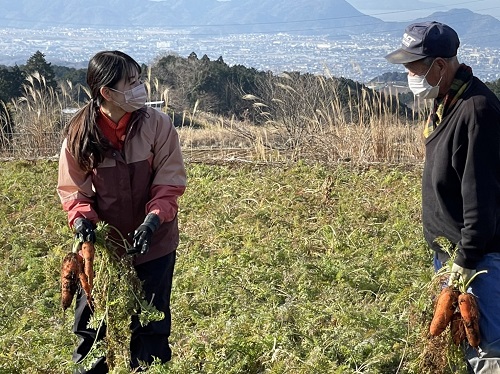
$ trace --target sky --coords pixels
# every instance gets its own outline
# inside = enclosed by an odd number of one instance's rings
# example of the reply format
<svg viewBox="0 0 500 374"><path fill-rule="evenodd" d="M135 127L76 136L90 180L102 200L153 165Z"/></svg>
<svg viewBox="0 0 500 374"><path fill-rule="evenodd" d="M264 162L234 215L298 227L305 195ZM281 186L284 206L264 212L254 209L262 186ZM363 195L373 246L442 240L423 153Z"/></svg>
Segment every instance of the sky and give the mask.
<svg viewBox="0 0 500 374"><path fill-rule="evenodd" d="M411 1L401 0L347 0L350 4L363 13L376 17L385 21L409 21L420 17L424 17L436 12L449 10L455 8L464 8L469 9L475 13L491 15L500 20L500 0L428 0L424 1L420 0Z"/></svg>

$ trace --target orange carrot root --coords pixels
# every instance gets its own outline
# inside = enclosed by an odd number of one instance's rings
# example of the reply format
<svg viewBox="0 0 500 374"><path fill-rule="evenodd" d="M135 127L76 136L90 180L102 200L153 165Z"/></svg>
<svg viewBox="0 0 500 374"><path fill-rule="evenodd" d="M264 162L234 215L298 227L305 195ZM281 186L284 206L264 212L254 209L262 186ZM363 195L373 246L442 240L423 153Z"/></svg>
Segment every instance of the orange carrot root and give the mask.
<svg viewBox="0 0 500 374"><path fill-rule="evenodd" d="M91 289L87 276L84 271L84 262L83 257L78 254L77 253L78 267L78 276L80 283L80 285L86 296L88 305L92 308L92 300Z"/></svg>
<svg viewBox="0 0 500 374"><path fill-rule="evenodd" d="M443 332L446 328L450 322L455 311L458 303L458 291L451 286L446 286L448 287L443 288L436 302L434 312L433 318L431 322L429 331L432 336L437 336Z"/></svg>
<svg viewBox="0 0 500 374"><path fill-rule="evenodd" d="M66 310L71 304L77 289L78 284L77 282L79 270L79 266L77 256L77 254L71 252L66 255L63 260L61 268L61 302L63 310Z"/></svg>
<svg viewBox="0 0 500 374"><path fill-rule="evenodd" d="M93 265L95 253L95 248L93 242L84 242L81 249L84 262L84 272L87 277L90 290L92 290L93 286L94 273L93 269Z"/></svg>
<svg viewBox="0 0 500 374"><path fill-rule="evenodd" d="M458 303L460 312L463 322L465 329L466 336L469 343L472 347L477 348L480 342L479 321L479 312L476 300L474 295L469 293L462 293L458 298Z"/></svg>
<svg viewBox="0 0 500 374"><path fill-rule="evenodd" d="M464 341L466 337L465 328L460 312L455 312L452 317L452 319L450 323L450 329L453 342L456 346L458 346Z"/></svg>

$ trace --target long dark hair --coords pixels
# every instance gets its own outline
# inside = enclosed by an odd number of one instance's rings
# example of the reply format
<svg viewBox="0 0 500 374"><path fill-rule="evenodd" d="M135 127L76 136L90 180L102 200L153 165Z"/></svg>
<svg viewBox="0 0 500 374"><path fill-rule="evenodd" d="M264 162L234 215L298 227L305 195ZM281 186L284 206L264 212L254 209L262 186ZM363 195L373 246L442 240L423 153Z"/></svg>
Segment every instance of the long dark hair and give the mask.
<svg viewBox="0 0 500 374"><path fill-rule="evenodd" d="M103 160L105 151L110 147L109 143L102 135L96 123L100 105L104 100L100 92L101 87L107 87L114 88L118 82L124 78L135 74L135 72L141 75L141 67L136 61L126 54L120 51L100 51L89 61L87 73L87 84L90 90L91 94L90 102L83 107L70 121L66 130L68 149L79 165L81 169L88 172L95 168Z"/></svg>

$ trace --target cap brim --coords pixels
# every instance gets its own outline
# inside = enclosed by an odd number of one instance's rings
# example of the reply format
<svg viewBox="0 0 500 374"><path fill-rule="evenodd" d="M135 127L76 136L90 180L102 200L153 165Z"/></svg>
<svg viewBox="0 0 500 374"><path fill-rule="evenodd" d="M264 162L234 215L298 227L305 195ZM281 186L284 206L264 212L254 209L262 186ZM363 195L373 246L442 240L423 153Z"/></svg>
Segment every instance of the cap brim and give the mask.
<svg viewBox="0 0 500 374"><path fill-rule="evenodd" d="M420 60L426 58L427 56L418 55L416 54L410 53L402 49L399 49L395 51L385 56L385 57L388 61L389 62L395 64L405 64Z"/></svg>

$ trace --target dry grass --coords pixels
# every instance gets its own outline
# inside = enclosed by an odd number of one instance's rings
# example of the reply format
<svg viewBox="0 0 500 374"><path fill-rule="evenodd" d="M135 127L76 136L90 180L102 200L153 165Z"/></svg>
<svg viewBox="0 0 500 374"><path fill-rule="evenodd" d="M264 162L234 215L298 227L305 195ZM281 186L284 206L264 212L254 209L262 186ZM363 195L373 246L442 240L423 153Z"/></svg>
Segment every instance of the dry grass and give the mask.
<svg viewBox="0 0 500 374"><path fill-rule="evenodd" d="M276 148L272 145L279 143L279 133L275 127L267 125L265 126L257 126L247 121L240 121L233 119L227 119L204 113L197 113L196 118L197 122L203 124L200 128L188 127L179 127L178 131L184 155L188 160L192 160L223 159L227 160L234 159L239 159L274 162L283 160L286 157Z"/></svg>
<svg viewBox="0 0 500 374"><path fill-rule="evenodd" d="M356 92L347 86L348 104L342 104L341 96L345 94L345 89L341 87L339 81L321 76L310 76L304 81L285 74L280 82L268 82L262 91L267 93L263 99L247 94L246 99L253 101L254 108L267 123L275 128L280 135L281 143L274 146L289 150L294 159L306 158L327 162L343 160L358 162L421 162L423 158L423 150L421 138L421 130L414 121L403 122L390 108L398 107L399 103L392 96L388 97L378 93L369 93L365 87Z"/></svg>
<svg viewBox="0 0 500 374"><path fill-rule="evenodd" d="M370 95L364 88L360 93L349 90L350 100L346 106L341 104L339 83L334 79L312 76L305 82L286 75L280 83L269 81L262 88L265 94L262 99L248 94L246 98L253 101L254 108L261 120L260 124L198 112L198 102L194 107L175 114L182 146L187 159L242 159L267 162L283 162L304 159L327 163L340 161L363 162L420 163L423 159L423 150L420 127L413 122L403 122L389 108L394 106L394 96L387 99L379 94ZM34 73L26 82L23 96L17 100L2 105L9 108L15 126L13 132L6 131L9 118L5 115L0 118L0 153L3 157L28 158L55 156L59 151L62 129L66 120L62 112L64 108L81 106L82 103L74 103L70 99L74 90L79 90L83 87L73 87L69 81L57 92L46 86L44 78ZM151 99L157 97L164 102L163 110L169 113L170 93L168 87L161 86L155 78L148 76L146 82ZM197 124L187 126L182 124Z"/></svg>
<svg viewBox="0 0 500 374"><path fill-rule="evenodd" d="M52 88L47 85L44 77L36 72L27 78L23 87L23 96L4 105L4 113L11 112L14 125L13 132L9 133L5 132L7 119L5 115L0 119L1 138L4 139L1 150L3 155L18 158L28 158L53 156L59 148L62 139L61 128L61 118L64 101L66 97L63 90L63 94L59 94Z"/></svg>

